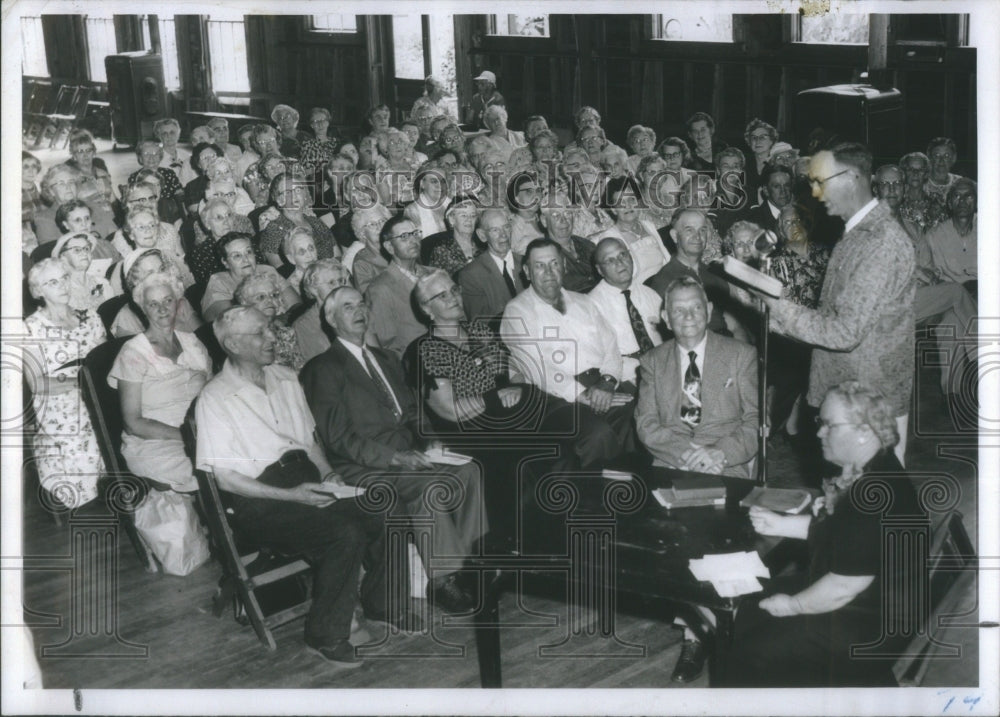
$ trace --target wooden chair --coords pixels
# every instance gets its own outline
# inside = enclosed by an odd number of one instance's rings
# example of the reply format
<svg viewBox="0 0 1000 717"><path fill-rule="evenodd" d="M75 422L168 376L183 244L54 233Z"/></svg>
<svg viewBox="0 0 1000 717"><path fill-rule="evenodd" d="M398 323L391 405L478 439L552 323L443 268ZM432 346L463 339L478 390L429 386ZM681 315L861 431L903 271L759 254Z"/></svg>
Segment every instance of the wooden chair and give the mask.
<svg viewBox="0 0 1000 717"><path fill-rule="evenodd" d="M66 117L74 109L74 103L79 87L65 84L57 91L53 102L39 118L42 127L33 146L38 147L44 145L51 147L54 140L57 135L61 118Z"/></svg>
<svg viewBox="0 0 1000 717"><path fill-rule="evenodd" d="M897 660L893 668L893 675L901 686L917 686L921 685L932 660L942 653L945 646L938 638L941 630L954 622L948 619L960 616L958 609L962 602L975 592L975 576L977 559L974 548L962 523L962 515L957 511L950 511L933 532L929 553L928 586L929 590L930 612L927 623L906 648L904 656Z"/></svg>
<svg viewBox="0 0 1000 717"><path fill-rule="evenodd" d="M261 643L269 650L276 650L272 629L305 615L311 607L311 567L301 557L283 555L238 537L230 527L227 509L213 472L196 469L201 509L208 528L214 556L222 565L223 574L213 601L213 614L219 618L228 604L232 605L237 622L252 625ZM195 400L190 408L181 429L188 455L196 467L196 445Z"/></svg>
<svg viewBox="0 0 1000 717"><path fill-rule="evenodd" d="M39 80L30 80L25 88L23 118L23 141L25 146L34 147L37 142L46 122L45 117L46 112L54 110L54 106L48 107L53 97L51 82Z"/></svg>
<svg viewBox="0 0 1000 717"><path fill-rule="evenodd" d="M129 302L130 298L128 294L121 295L112 297L103 302L98 306L97 311L105 327L106 331L110 334L112 325L117 315L125 305Z"/></svg>
<svg viewBox="0 0 1000 717"><path fill-rule="evenodd" d="M85 116L88 102L92 92L91 87L81 85L76 88L67 111L49 115L49 121L56 127L50 143L50 148L66 147L71 133Z"/></svg>
<svg viewBox="0 0 1000 717"><path fill-rule="evenodd" d="M108 385L107 378L113 364L122 347L131 337L122 337L108 341L93 349L85 358L79 374L80 386L84 401L89 414L109 479L105 489L105 495L112 491L117 497L115 503L122 507L116 511L140 561L148 572L157 572L158 568L154 558L148 551L135 526L133 512L151 487L149 479L137 476L130 472L121 453L121 435L124 424L117 390Z"/></svg>

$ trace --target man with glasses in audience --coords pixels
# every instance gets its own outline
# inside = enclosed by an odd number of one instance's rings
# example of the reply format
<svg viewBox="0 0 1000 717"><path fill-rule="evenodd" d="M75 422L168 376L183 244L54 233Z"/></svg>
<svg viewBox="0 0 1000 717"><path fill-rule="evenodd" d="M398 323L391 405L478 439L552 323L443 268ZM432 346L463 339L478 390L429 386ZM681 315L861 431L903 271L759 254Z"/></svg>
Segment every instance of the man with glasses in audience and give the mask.
<svg viewBox="0 0 1000 717"><path fill-rule="evenodd" d="M894 450L903 464L914 370L914 289L915 255L912 242L890 208L872 195L872 154L865 145L846 142L814 154L807 172L814 196L825 204L828 213L846 220L844 235L834 247L828 264L818 309L810 309L786 299L762 298L771 310L771 330L813 346L807 403L817 409L830 388L852 378L882 391L894 409L901 439Z"/></svg>
<svg viewBox="0 0 1000 717"><path fill-rule="evenodd" d="M416 318L411 301L411 294L418 278L429 272L429 268L419 263L421 240L421 231L404 215L397 215L386 222L382 228L380 238L383 248L392 258L388 268L371 282L365 294L370 310L369 339L378 346L393 352L400 358L412 341L426 332L426 327Z"/></svg>

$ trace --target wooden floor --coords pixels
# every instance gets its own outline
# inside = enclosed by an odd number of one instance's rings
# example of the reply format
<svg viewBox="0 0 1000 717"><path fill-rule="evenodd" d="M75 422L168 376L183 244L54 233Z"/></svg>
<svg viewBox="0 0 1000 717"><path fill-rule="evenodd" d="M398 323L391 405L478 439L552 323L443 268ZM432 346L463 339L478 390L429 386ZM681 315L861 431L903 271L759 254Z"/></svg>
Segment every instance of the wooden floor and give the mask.
<svg viewBox="0 0 1000 717"><path fill-rule="evenodd" d="M251 628L238 625L229 613L218 619L211 614L211 600L221 570L212 562L184 578L145 573L124 536L117 552L118 596L112 603L118 628L109 625L102 635L68 640L76 628L93 621L73 621L73 610L92 609L91 605L71 604L72 596L91 595L96 586L70 586L70 525L57 525L34 499L24 505L26 567L24 578L26 617L32 629L46 688L133 688L478 687L479 677L473 633L467 618L456 619L434 614L430 635L402 636L376 648L361 670L337 671L303 647L301 619L276 629L277 650L271 654L260 645ZM504 687L672 687L669 677L680 650L680 634L672 625L667 606L620 606L616 626L617 640L583 639L566 647L576 657L543 656L543 646L560 644L568 638L566 599L552 593L552 583L529 585L519 605L514 591L501 600L502 622L510 627L502 632ZM917 474L948 472L963 487L960 503L970 535L975 536L976 480L974 434L959 432L943 437L949 417L939 393L923 410L927 413L916 425L925 435L934 433L938 438L910 439L909 468ZM953 628L944 634L947 640L964 646L961 658L933 662L925 682L926 686L973 685L978 679L976 630ZM796 473L791 449L779 440L771 456L772 473L789 484ZM368 627L376 643L386 633ZM708 687L706 675L689 686ZM975 608L975 595L968 595L968 607ZM45 615L62 617L55 625Z"/></svg>
<svg viewBox="0 0 1000 717"><path fill-rule="evenodd" d="M444 624L442 614L435 614L432 636L405 637L384 647L359 670L338 672L303 647L301 620L276 629L277 651L265 651L250 628L238 625L229 614L217 619L211 613L211 600L221 570L214 564L205 565L186 578L145 574L123 535L117 551L118 564L107 577L117 578L117 597L109 600L117 625L108 625L101 637L70 637L86 621L73 618L73 611L89 607L72 599L92 594L95 585L71 586L71 559L91 552L70 547L70 525L59 525L40 507L33 490L26 490L23 509L25 570L23 574L25 621L30 623L46 687L61 688L478 687L479 677L473 633L469 625ZM502 623L527 622L521 608L547 616L545 624L506 628L502 633L504 687L672 687L669 677L680 650L680 633L670 625L669 613L647 606L642 610L621 606L615 631L619 642L640 647L639 655L613 656L619 643L573 646L582 657L541 656L541 647L563 642L568 636L566 600L556 595L541 596L532 591L525 593L520 607L513 592L501 599ZM958 505L967 529L975 542L977 510L977 435L967 426L956 426L968 412L946 403L937 386L937 369L923 367L918 374L916 412L912 417L907 467L919 474L943 473L955 477L962 490ZM927 686L974 685L978 679L976 630L953 628L943 638L964 647L960 658L933 662L925 682ZM780 482L797 483L801 472L789 446L776 440L769 460L770 472ZM134 169L132 153L108 152L100 140L101 153L118 176ZM63 159L62 152L42 153L45 166ZM975 594L967 596L969 608L975 607ZM704 676L693 687L709 686ZM27 477L26 488L37 484Z"/></svg>

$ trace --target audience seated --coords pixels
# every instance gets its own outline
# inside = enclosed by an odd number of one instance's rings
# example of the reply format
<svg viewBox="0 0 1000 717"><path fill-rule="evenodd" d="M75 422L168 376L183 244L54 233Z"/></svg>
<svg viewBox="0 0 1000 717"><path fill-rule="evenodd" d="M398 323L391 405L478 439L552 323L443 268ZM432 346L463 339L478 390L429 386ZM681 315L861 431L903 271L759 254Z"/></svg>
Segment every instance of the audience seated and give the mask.
<svg viewBox="0 0 1000 717"><path fill-rule="evenodd" d="M418 262L420 251L420 232L406 216L397 215L385 222L380 234L381 246L392 258L388 267L369 284L365 296L371 310L370 321L366 318L370 331L369 338L376 345L393 353L399 358L413 340L424 333L425 327L415 316L411 300L412 289L418 279L431 270Z"/></svg>
<svg viewBox="0 0 1000 717"><path fill-rule="evenodd" d="M216 244L220 259L225 270L212 275L207 284L201 304L203 317L207 321L213 322L225 309L232 305L236 286L249 274L274 274L281 283L280 276L274 268L268 265L257 265L250 235L237 232L231 232L222 237ZM299 295L286 285L282 290L282 300L290 307L299 304Z"/></svg>
<svg viewBox="0 0 1000 717"><path fill-rule="evenodd" d="M449 230L424 238L421 245L421 259L429 266L443 269L450 274L454 274L467 265L483 251L483 245L477 241L475 232L479 206L477 200L468 195L458 195L447 206L444 215Z"/></svg>
<svg viewBox="0 0 1000 717"><path fill-rule="evenodd" d="M278 275L271 273L251 273L243 278L234 290L234 302L240 306L249 306L257 309L269 319L271 331L274 335L274 344L275 364L287 366L297 373L306 362L299 350L295 333L287 323L287 308L283 302L283 295L288 286Z"/></svg>
<svg viewBox="0 0 1000 717"><path fill-rule="evenodd" d="M622 357L613 332L590 297L565 288L563 249L552 239L537 239L528 245L524 260L530 286L509 302L504 312L500 333L511 354L511 375L513 382L526 381L547 394L546 417L553 420L555 414L576 422L572 454L563 456L568 470L574 467L590 468L610 461L625 450L630 440L632 403L626 394L615 392L622 379Z"/></svg>
<svg viewBox="0 0 1000 717"><path fill-rule="evenodd" d="M381 246L381 231L385 224L391 218L391 213L380 203L370 208L353 210L351 220L353 234L358 238L359 248L352 246L344 255L352 254L354 258L349 268L352 274L355 288L364 293L373 280L387 269L389 264L384 255Z"/></svg>
<svg viewBox="0 0 1000 717"><path fill-rule="evenodd" d="M778 132L774 126L755 117L747 126L744 132L744 140L749 151L746 162L744 183L750 206L756 205L760 200L758 191L762 184L762 175L765 167L770 159L772 148L778 140Z"/></svg>
<svg viewBox="0 0 1000 717"><path fill-rule="evenodd" d="M119 391L124 427L122 435L122 455L133 473L175 491L189 493L198 490L191 463L185 452L179 428L190 405L212 375L208 352L193 333L177 329L178 305L183 298L183 288L174 275L156 271L141 279L131 290L133 304L140 309L146 325L145 329L123 345L108 376L108 383Z"/></svg>
<svg viewBox="0 0 1000 717"><path fill-rule="evenodd" d="M64 164L50 167L40 179L40 193L43 201L48 205L44 208L36 211L33 218L33 228L39 245L57 240L64 232L57 227L55 215L61 205L79 198L79 186L82 176L78 170ZM94 228L100 236L105 237L116 230L112 210L102 201L96 202L92 199L86 203L90 206Z"/></svg>
<svg viewBox="0 0 1000 717"><path fill-rule="evenodd" d="M223 117L213 117L208 121L207 126L213 135L213 139L215 146L223 152L223 157L229 161L232 165L239 161L242 155L242 149L237 145L230 143L230 128L228 120Z"/></svg>
<svg viewBox="0 0 1000 717"><path fill-rule="evenodd" d="M396 601L389 605L386 589L384 522L376 515L362 510L355 499L337 499L331 491L341 478L331 470L322 447L316 442L314 419L293 371L284 366L274 366L274 339L265 316L251 307L232 307L215 321L214 332L229 357L218 375L205 386L196 403L198 469L214 471L236 533L286 552L303 553L316 569L310 608L305 621L305 644L337 667L352 668L362 665L350 640L352 619L358 596L358 578L363 565L366 573L360 587L360 601L368 619L401 624L402 612L387 612L386 607L402 611ZM408 577L399 575L405 587Z"/></svg>
<svg viewBox="0 0 1000 717"><path fill-rule="evenodd" d="M316 424L317 432L331 466L351 485L364 485L373 480L388 481L394 488L405 511L411 515L427 515L423 491L438 480L452 485L456 500L451 511L432 510L431 545L421 541L417 546L430 577L428 596L447 612L466 612L473 605L454 568L433 569L432 558L471 556L487 529L483 514L481 473L475 462L459 466L435 466L424 452L417 423L420 411L406 383L399 358L387 351L365 345L369 310L361 294L351 287L340 287L330 292L323 302L322 313L331 348L308 362L300 376Z"/></svg>
<svg viewBox="0 0 1000 717"><path fill-rule="evenodd" d="M121 263L120 268L116 273L120 274L123 293L131 298L132 290L147 276L154 273L167 273L179 279L174 266L167 260L158 248L137 248L130 252ZM146 317L138 306L130 301L120 309L113 319L110 331L114 337L132 336L142 332L147 328ZM197 309L191 306L185 297L181 297L176 303L176 311L175 328L191 334L203 324Z"/></svg>
<svg viewBox="0 0 1000 717"><path fill-rule="evenodd" d="M566 195L556 195L543 203L540 216L540 222L546 233L545 238L559 246L560 268L560 280L563 287L570 292L586 293L596 285L598 280L593 263L594 243L573 233L574 220L576 215L576 208Z"/></svg>
<svg viewBox="0 0 1000 717"><path fill-rule="evenodd" d="M66 233L85 233L93 239L92 248L93 258L106 268L108 264L121 260L121 255L113 244L95 230L93 218L93 208L82 200L76 199L61 204L55 214L55 221L57 228Z"/></svg>
<svg viewBox="0 0 1000 717"><path fill-rule="evenodd" d="M68 284L69 292L69 304L72 309L96 311L99 305L116 294L105 277L109 273L111 266L110 260L103 260L99 263L94 262L93 249L97 241L92 235L85 233L67 233L58 240L52 252L52 258L60 260L69 272Z"/></svg>
<svg viewBox="0 0 1000 717"><path fill-rule="evenodd" d="M104 466L88 412L81 409L83 401L78 382L79 363L91 350L107 339L105 328L95 311L75 311L70 304L69 272L61 260L48 258L34 265L28 272L27 281L31 295L42 305L23 321L23 349L29 369L23 373L31 392L37 424L30 439L39 483L53 505L76 509L98 497L97 483Z"/></svg>
<svg viewBox="0 0 1000 717"><path fill-rule="evenodd" d="M656 228L640 209L641 189L633 177L610 181L606 191L608 211L615 217L615 225L590 237L595 244L608 237L616 238L624 242L630 252L636 274L635 278L638 283L642 283L654 276L661 268L671 260L670 254L664 245Z"/></svg>
<svg viewBox="0 0 1000 717"><path fill-rule="evenodd" d="M760 178L761 186L760 191L763 197L763 201L747 211L743 218L770 232L777 233L780 211L792 201L793 171L784 166L772 163L765 167Z"/></svg>
<svg viewBox="0 0 1000 717"><path fill-rule="evenodd" d="M306 227L311 229L319 258L340 257L341 251L328 227L312 213L311 202L307 184L301 176L287 172L276 176L269 187L271 203L279 209L279 216L269 223L260 233L259 246L269 264L277 268L287 263L287 256L283 257L280 252L285 237L295 227Z"/></svg>
<svg viewBox="0 0 1000 717"><path fill-rule="evenodd" d="M938 137L931 140L927 146L926 155L929 161L929 170L924 189L928 194L936 197L943 202L947 199L948 193L954 183L962 177L950 171L953 167L957 159L957 150L954 140L946 137Z"/></svg>
<svg viewBox="0 0 1000 717"><path fill-rule="evenodd" d="M329 348L329 342L321 327L320 312L323 299L336 287L350 285L350 277L346 268L335 259L329 258L315 261L305 270L301 284L303 298L310 304L294 321L293 325L299 350L305 362Z"/></svg>
<svg viewBox="0 0 1000 717"><path fill-rule="evenodd" d="M588 294L615 335L617 345L622 357L622 382L635 388L640 357L663 341L659 331L660 315L663 301L655 291L642 284L631 253L623 240L609 235L597 243L594 256L595 265L602 279Z"/></svg>
<svg viewBox="0 0 1000 717"><path fill-rule="evenodd" d="M920 234L924 234L947 218L948 212L944 197L927 192L930 163L926 155L921 152L912 152L901 157L899 165L904 172L905 180L904 196L898 212L901 219L915 226Z"/></svg>
<svg viewBox="0 0 1000 717"><path fill-rule="evenodd" d="M950 217L927 231L924 238L930 254L930 263L924 262L924 268L944 280L963 284L975 297L978 278L977 203L977 184L969 179L960 176L951 186L947 193L947 207Z"/></svg>
<svg viewBox="0 0 1000 717"><path fill-rule="evenodd" d="M297 129L300 117L298 111L289 105L278 104L272 109L270 117L273 123L277 126L279 135L279 151L283 156L296 159L300 157L302 143L314 137L308 131Z"/></svg>
<svg viewBox="0 0 1000 717"><path fill-rule="evenodd" d="M492 208L484 210L479 216L476 234L487 249L460 270L456 278L460 287L466 316L494 323L498 322L508 302L527 286L522 273L522 257L511 251L511 217L502 209Z"/></svg>
<svg viewBox="0 0 1000 717"><path fill-rule="evenodd" d="M706 112L696 112L684 122L691 142L691 153L686 166L693 170L712 172L716 170L715 160L720 151L726 149L726 143L714 137L716 129L714 119Z"/></svg>

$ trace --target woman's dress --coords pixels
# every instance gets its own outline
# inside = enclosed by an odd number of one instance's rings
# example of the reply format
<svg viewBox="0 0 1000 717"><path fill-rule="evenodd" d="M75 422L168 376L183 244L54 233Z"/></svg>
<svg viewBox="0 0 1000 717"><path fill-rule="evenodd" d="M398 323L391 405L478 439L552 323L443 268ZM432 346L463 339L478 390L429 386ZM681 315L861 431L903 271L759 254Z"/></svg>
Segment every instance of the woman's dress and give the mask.
<svg viewBox="0 0 1000 717"><path fill-rule="evenodd" d="M211 375L209 353L193 333L175 331L182 350L175 361L157 353L143 332L124 344L108 376L108 384L117 389L119 380L141 384L141 416L179 428L191 403L197 396ZM122 431L122 452L131 472L171 486L175 491L189 492L198 489L192 467L180 439L142 438Z"/></svg>
<svg viewBox="0 0 1000 717"><path fill-rule="evenodd" d="M84 358L92 349L106 341L106 332L97 314L91 311L77 312L82 317L77 327L69 329L52 324L39 310L26 318L24 324L28 336L38 340L38 352L31 352L41 361L41 365L26 365L24 370L36 372L40 384L46 379L73 382L74 388L54 395L35 390L33 404L38 427L32 441L40 485L66 507L78 507L96 498L98 479L104 468L96 437L80 391L76 383L80 364L67 365Z"/></svg>

